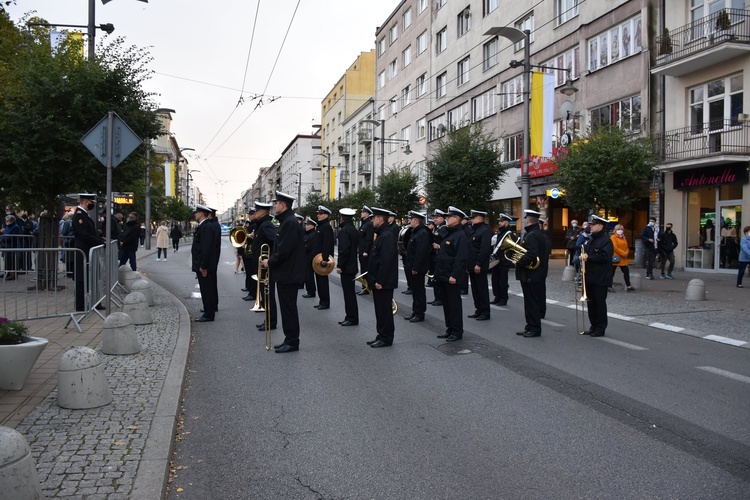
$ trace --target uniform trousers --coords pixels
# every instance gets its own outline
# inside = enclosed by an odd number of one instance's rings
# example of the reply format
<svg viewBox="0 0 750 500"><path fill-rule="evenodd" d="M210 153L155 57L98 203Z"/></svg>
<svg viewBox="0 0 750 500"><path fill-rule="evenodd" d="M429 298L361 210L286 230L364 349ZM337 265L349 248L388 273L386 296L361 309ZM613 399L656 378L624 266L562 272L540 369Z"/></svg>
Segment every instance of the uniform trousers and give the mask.
<svg viewBox="0 0 750 500"><path fill-rule="evenodd" d="M319 304L325 306L330 306L329 280L328 276L322 276L315 273L315 282L316 282L319 299ZM329 261L329 265L333 265L332 261Z"/></svg>
<svg viewBox="0 0 750 500"><path fill-rule="evenodd" d="M75 267L74 271L75 281L75 295L76 311L86 311L85 300L85 284L86 274L85 261L88 259L84 257L83 252L77 251L74 253L75 257Z"/></svg>
<svg viewBox="0 0 750 500"><path fill-rule="evenodd" d="M461 286L457 284L451 284L447 282L437 280L434 284L435 291L441 295L443 303L443 307L446 329L446 333L461 338L463 334L463 312L461 294Z"/></svg>
<svg viewBox="0 0 750 500"><path fill-rule="evenodd" d="M471 290L475 308L475 314L482 316L490 316L490 304L487 272L483 271L478 274L474 273L473 271L469 273Z"/></svg>
<svg viewBox="0 0 750 500"><path fill-rule="evenodd" d="M359 320L358 311L358 306L355 288L355 280L354 282L355 273L343 273L340 275L345 309L345 320L357 324Z"/></svg>
<svg viewBox="0 0 750 500"><path fill-rule="evenodd" d="M544 281L530 282L521 281L521 285L524 298L524 308L526 325L524 330L534 333L541 333L542 305L546 303L545 289L545 285Z"/></svg>
<svg viewBox="0 0 750 500"><path fill-rule="evenodd" d="M253 259L252 257L243 256L242 258L243 266L245 270L245 287L248 291L249 295L254 298L256 294L257 288L257 282L251 277L256 273L257 263L257 259Z"/></svg>
<svg viewBox="0 0 750 500"><path fill-rule="evenodd" d="M305 282L305 288L308 295L314 296L316 293L316 275L312 267L312 258L308 259L308 263Z"/></svg>
<svg viewBox="0 0 750 500"><path fill-rule="evenodd" d="M388 345L392 345L394 338L395 328L392 310L393 289L373 289L373 298L376 320L377 339Z"/></svg>
<svg viewBox="0 0 750 500"><path fill-rule="evenodd" d="M359 269L363 272L365 272L369 267L369 256L367 257L360 256L358 257L360 266Z"/></svg>
<svg viewBox="0 0 750 500"><path fill-rule="evenodd" d="M426 299L425 278L424 274L418 273L416 275L409 273L407 281L412 292L412 314L417 315L424 316L426 309Z"/></svg>
<svg viewBox="0 0 750 500"><path fill-rule="evenodd" d="M283 343L293 347L299 347L300 327L297 304L297 297L299 288L298 284L285 284L277 283L271 288L276 288L278 295L278 300L282 318L282 326L285 337ZM270 324L275 326L275 320L273 317ZM273 310L275 313L275 303Z"/></svg>
<svg viewBox="0 0 750 500"><path fill-rule="evenodd" d="M274 328L277 326L277 316L276 293L276 283L272 279L270 282L268 296L270 304L264 304L265 297L264 293L265 293L266 286L261 284L260 291L261 292L260 303L264 305L264 307L269 308L268 315L270 318L270 326ZM265 313L264 315L264 322L265 320ZM296 301L296 294L295 299Z"/></svg>
<svg viewBox="0 0 750 500"><path fill-rule="evenodd" d="M433 300L438 301L445 302L444 297L444 291L442 287L438 286L437 287L438 280L434 278L433 283L433 290L435 299ZM433 271L433 276L434 274L434 269Z"/></svg>
<svg viewBox="0 0 750 500"><path fill-rule="evenodd" d="M205 277L199 272L196 273L200 289L203 306L203 317L214 319L218 300L218 291L216 288L216 273L209 270Z"/></svg>
<svg viewBox="0 0 750 500"><path fill-rule="evenodd" d="M507 303L509 286L508 279L508 273L510 268L499 264L491 270L492 276L491 280L492 282L492 287L494 299L495 299L502 303Z"/></svg>
<svg viewBox="0 0 750 500"><path fill-rule="evenodd" d="M597 333L604 334L608 325L606 300L608 292L607 285L592 284L587 282L586 289L588 300L587 304L589 320L591 325L590 330Z"/></svg>

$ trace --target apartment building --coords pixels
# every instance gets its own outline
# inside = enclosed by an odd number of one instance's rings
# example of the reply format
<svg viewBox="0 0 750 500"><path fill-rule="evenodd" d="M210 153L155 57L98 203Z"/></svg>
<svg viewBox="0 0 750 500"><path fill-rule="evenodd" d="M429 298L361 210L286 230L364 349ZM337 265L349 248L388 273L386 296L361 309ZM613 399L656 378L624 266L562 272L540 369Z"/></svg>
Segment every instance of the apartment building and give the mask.
<svg viewBox="0 0 750 500"><path fill-rule="evenodd" d="M377 159L375 151L376 147L373 142L372 123L363 122L363 120L375 121L375 100L371 97L347 118L341 124L344 130L344 142L338 146L338 153L344 163L344 169L351 173L347 182L341 182L339 186L339 192L342 197L365 188L374 189L376 180L378 176L375 163Z"/></svg>
<svg viewBox="0 0 750 500"><path fill-rule="evenodd" d="M281 180L281 191L296 197L295 208L305 205L309 196L320 193L320 163L321 137L318 133L310 135L303 135L299 134L293 138L284 150L279 160Z"/></svg>

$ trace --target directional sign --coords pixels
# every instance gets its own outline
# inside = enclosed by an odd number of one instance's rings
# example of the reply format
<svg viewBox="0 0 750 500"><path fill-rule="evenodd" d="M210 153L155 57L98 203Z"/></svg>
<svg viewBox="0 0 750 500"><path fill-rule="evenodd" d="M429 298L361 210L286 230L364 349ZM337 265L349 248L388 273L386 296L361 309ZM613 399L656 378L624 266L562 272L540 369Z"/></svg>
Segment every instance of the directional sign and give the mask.
<svg viewBox="0 0 750 500"><path fill-rule="evenodd" d="M143 142L116 113L114 113L112 136L113 151L112 152L112 167L116 167ZM104 166L108 166L107 161L108 151L107 153L108 133L108 116L106 116L80 140Z"/></svg>

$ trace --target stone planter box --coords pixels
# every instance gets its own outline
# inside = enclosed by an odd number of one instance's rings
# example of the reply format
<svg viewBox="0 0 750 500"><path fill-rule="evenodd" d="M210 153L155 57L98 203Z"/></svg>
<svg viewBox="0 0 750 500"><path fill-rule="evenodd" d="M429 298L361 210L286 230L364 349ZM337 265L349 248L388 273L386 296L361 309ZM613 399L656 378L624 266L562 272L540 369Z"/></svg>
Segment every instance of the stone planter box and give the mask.
<svg viewBox="0 0 750 500"><path fill-rule="evenodd" d="M48 343L47 339L35 337L29 337L30 341L21 344L11 345L0 345L0 390L21 390L36 361Z"/></svg>

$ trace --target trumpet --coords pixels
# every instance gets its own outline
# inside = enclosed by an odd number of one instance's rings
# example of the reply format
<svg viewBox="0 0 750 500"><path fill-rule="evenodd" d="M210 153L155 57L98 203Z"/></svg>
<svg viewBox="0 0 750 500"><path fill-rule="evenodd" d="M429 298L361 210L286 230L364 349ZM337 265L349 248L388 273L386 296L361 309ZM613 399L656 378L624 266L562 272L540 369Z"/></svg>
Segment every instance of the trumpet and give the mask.
<svg viewBox="0 0 750 500"><path fill-rule="evenodd" d="M579 334L581 335L585 334L586 326L586 311L585 304L588 300L585 281L585 271L586 263L583 257L586 256L584 247L582 245L580 257L581 275L582 286L581 284L582 295L579 299L578 294L578 289L577 284L574 288L575 292L574 293L576 316L576 328ZM579 301L581 304L580 311L580 315L582 322L583 329L579 329Z"/></svg>
<svg viewBox="0 0 750 500"><path fill-rule="evenodd" d="M256 301L251 311L256 312L264 312L265 338L265 346L268 351L271 347L270 318L270 268L263 268L263 260L270 258L270 246L267 244L262 244L260 250L260 254L258 258L258 273L251 277L257 281L256 296ZM263 297L261 304L261 292Z"/></svg>
<svg viewBox="0 0 750 500"><path fill-rule="evenodd" d="M252 238L250 234L242 227L237 226L231 230L229 236L229 240L233 247L238 248L242 248L243 253L247 256L250 256L252 252Z"/></svg>
<svg viewBox="0 0 750 500"><path fill-rule="evenodd" d="M501 251L506 259L516 264L528 251L517 242L513 240L511 231L507 231L500 240L492 254L496 255ZM529 265L525 266L527 269L534 270L540 266L540 258L538 257Z"/></svg>
<svg viewBox="0 0 750 500"><path fill-rule="evenodd" d="M372 297L373 292L368 283L366 275L369 273L367 271L354 277L354 280L359 281L362 285L364 290L366 290ZM392 300L392 315L396 315L398 311L398 305L394 298Z"/></svg>

